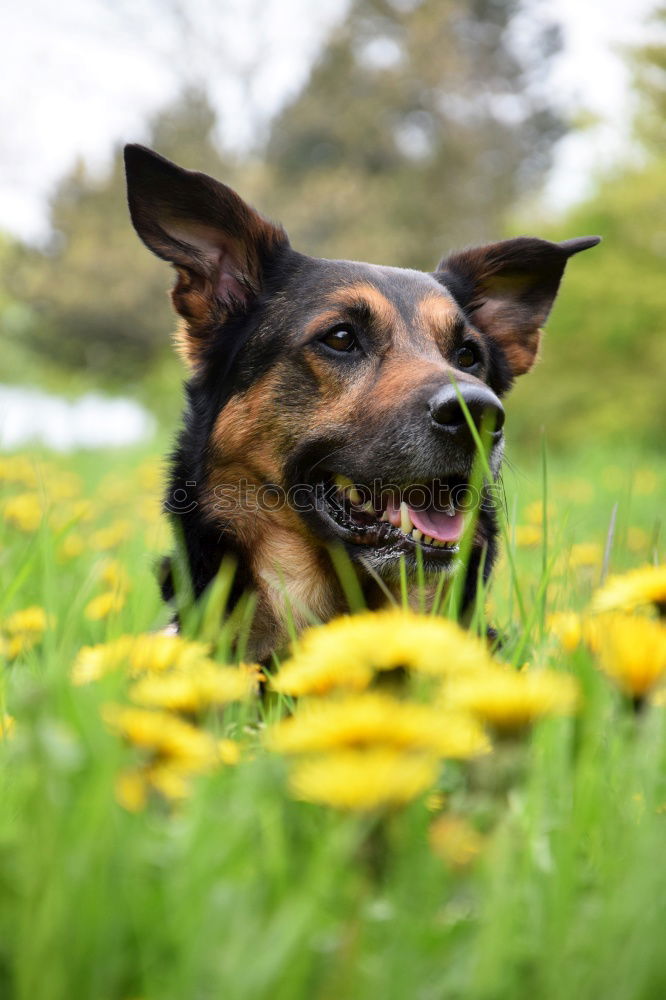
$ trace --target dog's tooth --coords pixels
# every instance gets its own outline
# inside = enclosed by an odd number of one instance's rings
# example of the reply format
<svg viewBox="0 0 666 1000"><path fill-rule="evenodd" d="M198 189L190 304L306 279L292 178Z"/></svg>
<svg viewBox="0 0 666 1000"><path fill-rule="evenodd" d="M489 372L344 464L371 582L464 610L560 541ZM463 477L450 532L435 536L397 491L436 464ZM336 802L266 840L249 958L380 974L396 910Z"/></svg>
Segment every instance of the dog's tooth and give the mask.
<svg viewBox="0 0 666 1000"><path fill-rule="evenodd" d="M411 534L414 539L414 540L419 541L423 538L423 534L419 529L415 528L414 528L411 533Z"/></svg>
<svg viewBox="0 0 666 1000"><path fill-rule="evenodd" d="M380 518L380 521L387 522L389 521L388 511L384 510Z"/></svg>
<svg viewBox="0 0 666 1000"><path fill-rule="evenodd" d="M437 539L433 539L432 544L437 547L445 547L445 543Z"/></svg>
<svg viewBox="0 0 666 1000"><path fill-rule="evenodd" d="M337 474L334 478L334 482L338 488L345 492L348 488L353 486L352 480L345 476L341 474Z"/></svg>
<svg viewBox="0 0 666 1000"><path fill-rule="evenodd" d="M360 492L353 486L347 490L347 494L350 501L353 505L358 506L362 505L362 497Z"/></svg>
<svg viewBox="0 0 666 1000"><path fill-rule="evenodd" d="M413 526L409 512L409 509L405 501L401 501L400 506L400 526L403 533L408 534L412 531Z"/></svg>
<svg viewBox="0 0 666 1000"><path fill-rule="evenodd" d="M368 513L373 514L375 513L374 507L373 503L369 501L361 505L361 510Z"/></svg>
<svg viewBox="0 0 666 1000"><path fill-rule="evenodd" d="M423 538L424 543L429 544L431 544L433 540L432 536L424 535Z"/></svg>

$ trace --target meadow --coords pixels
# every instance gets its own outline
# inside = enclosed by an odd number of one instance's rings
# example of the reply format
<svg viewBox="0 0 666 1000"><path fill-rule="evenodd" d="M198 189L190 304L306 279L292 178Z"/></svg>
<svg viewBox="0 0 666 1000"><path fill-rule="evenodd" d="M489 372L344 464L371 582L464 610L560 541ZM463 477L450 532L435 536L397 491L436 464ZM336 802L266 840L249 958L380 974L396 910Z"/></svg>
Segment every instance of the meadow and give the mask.
<svg viewBox="0 0 666 1000"><path fill-rule="evenodd" d="M155 581L156 559L172 545L159 505L162 468L156 452L110 451L60 457L31 451L0 456L0 763L0 997L7 1000L357 1000L556 1000L650 1000L666 996L666 867L662 861L666 824L666 646L666 571L659 567L664 476L653 454L604 446L557 455L523 453L507 466L504 550L483 608L466 633L445 616L456 604L443 601L438 615L392 609L376 617L358 608L352 576L346 579L354 616L310 631L271 667L237 666L254 608L250 597L219 627L234 567L224 566L204 607L189 610L179 639L155 634L169 620ZM489 621L499 631L502 645L492 651L476 635Z"/></svg>

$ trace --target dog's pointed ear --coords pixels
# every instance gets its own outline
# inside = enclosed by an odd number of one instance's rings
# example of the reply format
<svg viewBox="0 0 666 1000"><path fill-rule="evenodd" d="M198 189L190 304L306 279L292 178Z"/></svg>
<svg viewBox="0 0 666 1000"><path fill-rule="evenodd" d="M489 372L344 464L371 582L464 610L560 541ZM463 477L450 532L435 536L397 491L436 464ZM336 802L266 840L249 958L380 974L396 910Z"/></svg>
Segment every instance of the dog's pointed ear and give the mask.
<svg viewBox="0 0 666 1000"><path fill-rule="evenodd" d="M522 237L466 250L443 259L434 275L447 288L474 326L495 340L502 348L514 375L527 373L536 360L542 325L547 318L557 293L567 260L572 256L599 243L600 237L593 236L556 243L530 237Z"/></svg>
<svg viewBox="0 0 666 1000"><path fill-rule="evenodd" d="M145 147L130 144L124 150L129 208L133 224L142 241L158 256L174 265L178 273L178 280L172 294L174 307L185 319L193 332L212 322L222 322L229 314L244 310L261 289L263 272L271 256L289 245L285 230L263 218L230 188L205 174L184 169Z"/></svg>

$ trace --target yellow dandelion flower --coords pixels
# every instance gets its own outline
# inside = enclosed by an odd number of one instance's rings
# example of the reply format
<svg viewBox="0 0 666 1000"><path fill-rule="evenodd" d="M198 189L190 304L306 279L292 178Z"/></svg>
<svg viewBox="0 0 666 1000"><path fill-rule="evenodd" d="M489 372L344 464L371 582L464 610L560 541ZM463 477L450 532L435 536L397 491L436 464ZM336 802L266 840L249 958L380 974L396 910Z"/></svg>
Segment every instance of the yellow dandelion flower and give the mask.
<svg viewBox="0 0 666 1000"><path fill-rule="evenodd" d="M16 660L20 655L33 649L37 646L40 640L39 636L27 634L19 634L1 641L0 651L8 660Z"/></svg>
<svg viewBox="0 0 666 1000"><path fill-rule="evenodd" d="M634 476L633 483L633 487L637 495L652 495L657 489L659 484L658 477L652 468L643 468L637 470Z"/></svg>
<svg viewBox="0 0 666 1000"><path fill-rule="evenodd" d="M231 667L222 667L205 661L194 671L170 673L143 677L130 688L129 698L137 704L194 714L215 705L222 705L248 698L256 687L248 670Z"/></svg>
<svg viewBox="0 0 666 1000"><path fill-rule="evenodd" d="M617 683L622 690L636 697L644 697L666 674L666 626L657 621L642 617L616 614L603 616L597 620L598 630L594 636L594 648L597 655L600 668Z"/></svg>
<svg viewBox="0 0 666 1000"><path fill-rule="evenodd" d="M662 687L654 691L651 698L651 702L654 706L662 708L666 708L666 688Z"/></svg>
<svg viewBox="0 0 666 1000"><path fill-rule="evenodd" d="M460 870L467 868L472 864L484 849L486 840L464 817L448 814L444 814L433 821L430 826L428 837L430 846L433 852L450 866Z"/></svg>
<svg viewBox="0 0 666 1000"><path fill-rule="evenodd" d="M83 536L76 532L71 532L63 541L58 551L59 560L66 561L79 557L85 550L85 542Z"/></svg>
<svg viewBox="0 0 666 1000"><path fill-rule="evenodd" d="M221 739L217 741L217 748L220 760L224 765L231 766L235 765L241 760L241 748L237 741L230 739Z"/></svg>
<svg viewBox="0 0 666 1000"><path fill-rule="evenodd" d="M603 548L599 543L586 542L571 545L568 561L570 566L575 569L594 568L600 567L603 559Z"/></svg>
<svg viewBox="0 0 666 1000"><path fill-rule="evenodd" d="M147 769L146 778L152 787L167 799L173 802L178 802L186 798L190 791L189 775L178 766L174 766L173 762L158 762Z"/></svg>
<svg viewBox="0 0 666 1000"><path fill-rule="evenodd" d="M527 520L530 525L542 526L543 520L543 502L540 500L535 500L527 505L524 512ZM556 513L556 507L552 504L547 505L547 515L549 520L553 518Z"/></svg>
<svg viewBox="0 0 666 1000"><path fill-rule="evenodd" d="M370 684L375 671L385 671L401 667L435 676L442 676L490 666L492 662L485 644L452 622L441 618L395 609L338 618L323 626L312 627L304 631L290 660L285 663L270 683L277 692L298 696L306 694L323 694L335 688L362 690Z"/></svg>
<svg viewBox="0 0 666 1000"><path fill-rule="evenodd" d="M630 526L627 530L627 547L633 552L647 552L650 544L650 536L644 529L634 526Z"/></svg>
<svg viewBox="0 0 666 1000"><path fill-rule="evenodd" d="M666 613L666 564L658 566L647 566L633 570L621 575L611 576L592 598L591 610L596 613L619 610L630 611L638 607L650 605L656 606L662 613Z"/></svg>
<svg viewBox="0 0 666 1000"><path fill-rule="evenodd" d="M24 533L33 533L38 529L41 523L43 514L42 502L36 493L24 493L11 498L4 503L3 514L6 521Z"/></svg>
<svg viewBox="0 0 666 1000"><path fill-rule="evenodd" d="M516 546L529 548L539 546L542 541L542 532L540 526L532 524L516 525L513 532Z"/></svg>
<svg viewBox="0 0 666 1000"><path fill-rule="evenodd" d="M512 731L520 729L542 717L574 714L579 703L579 688L574 678L568 675L546 670L515 672L508 668L498 668L449 682L444 689L444 704L460 710L471 712L500 731Z"/></svg>
<svg viewBox="0 0 666 1000"><path fill-rule="evenodd" d="M16 726L15 719L10 715L6 713L0 713L0 741L9 739L14 735Z"/></svg>
<svg viewBox="0 0 666 1000"><path fill-rule="evenodd" d="M70 500L77 497L81 494L83 486L81 479L77 474L69 471L61 471L54 475L50 475L45 482L46 490L50 499L55 502Z"/></svg>
<svg viewBox="0 0 666 1000"><path fill-rule="evenodd" d="M144 809L147 803L148 783L143 769L124 769L116 776L115 785L115 791L116 799L123 808L130 812L138 812Z"/></svg>
<svg viewBox="0 0 666 1000"><path fill-rule="evenodd" d="M10 635L42 635L48 627L53 627L53 616L47 614L43 607L37 606L33 606L14 612L6 618L3 624L3 630Z"/></svg>
<svg viewBox="0 0 666 1000"><path fill-rule="evenodd" d="M369 750L347 750L302 761L294 767L289 776L289 785L292 795L299 799L347 810L368 811L403 805L425 792L436 780L438 769L436 758L421 754L403 753L387 748L377 748Z"/></svg>
<svg viewBox="0 0 666 1000"><path fill-rule="evenodd" d="M571 652L577 648L582 640L583 628L580 616L574 612L559 612L548 615L546 622L548 630L556 637L563 649L567 652Z"/></svg>
<svg viewBox="0 0 666 1000"><path fill-rule="evenodd" d="M86 605L85 612L85 617L91 621L100 621L122 610L125 604L125 596L120 593L112 591L107 591L94 598Z"/></svg>
<svg viewBox="0 0 666 1000"><path fill-rule="evenodd" d="M564 484L567 499L577 504L582 504L591 502L594 497L594 485L589 479L575 478L568 481Z"/></svg>
<svg viewBox="0 0 666 1000"><path fill-rule="evenodd" d="M110 559L104 563L99 571L99 579L115 591L125 591L129 589L130 584L127 572L123 565L117 560Z"/></svg>
<svg viewBox="0 0 666 1000"><path fill-rule="evenodd" d="M92 534L90 540L90 546L92 551L104 551L114 549L130 538L133 532L133 526L131 521L122 519L112 522L108 527L100 529Z"/></svg>
<svg viewBox="0 0 666 1000"><path fill-rule="evenodd" d="M156 757L176 762L183 771L195 773L207 770L213 766L218 758L217 747L214 739L207 733L185 721L167 712L114 705L108 705L104 707L103 716L108 725L137 747L152 752Z"/></svg>
<svg viewBox="0 0 666 1000"><path fill-rule="evenodd" d="M267 744L272 751L288 754L300 754L334 750L382 746L399 750L423 751L445 758L468 758L490 751L489 742L479 723L469 716L438 710L426 705L400 700L385 694L371 692L334 701L317 700L302 704L294 715L275 724L267 733Z"/></svg>
<svg viewBox="0 0 666 1000"><path fill-rule="evenodd" d="M136 470L136 477L142 489L148 491L159 491L162 487L164 479L164 468L162 462L151 459L142 463Z"/></svg>
<svg viewBox="0 0 666 1000"><path fill-rule="evenodd" d="M30 488L35 488L38 483L38 477L34 461L22 455L0 457L0 482L2 482L20 485Z"/></svg>
<svg viewBox="0 0 666 1000"><path fill-rule="evenodd" d="M185 639L179 636L160 633L148 633L136 636L126 635L107 643L82 648L77 655L72 670L72 681L77 684L88 683L124 666L133 677L144 673L158 673L171 669L185 671L198 669L202 663L208 662L209 645Z"/></svg>

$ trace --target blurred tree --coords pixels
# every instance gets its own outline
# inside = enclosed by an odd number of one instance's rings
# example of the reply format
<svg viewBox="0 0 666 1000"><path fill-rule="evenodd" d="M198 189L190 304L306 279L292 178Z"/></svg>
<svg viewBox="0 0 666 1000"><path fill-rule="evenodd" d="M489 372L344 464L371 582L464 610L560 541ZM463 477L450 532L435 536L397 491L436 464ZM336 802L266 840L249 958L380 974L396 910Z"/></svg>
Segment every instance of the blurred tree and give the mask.
<svg viewBox="0 0 666 1000"><path fill-rule="evenodd" d="M26 334L40 353L67 367L86 368L109 379L144 376L146 364L164 352L173 320L166 293L168 281L165 265L153 257L140 244L130 224L126 206L122 150L116 150L109 175L94 178L80 162L61 182L51 201L52 241L44 253L26 246L15 254L6 279L13 294L33 306L33 319ZM151 123L146 142L185 165L228 176L231 169L210 140L216 117L203 93L190 89L174 106L166 109Z"/></svg>
<svg viewBox="0 0 666 1000"><path fill-rule="evenodd" d="M666 148L666 4L661 2L650 16L651 41L636 48L632 54L632 61L636 86L641 98L641 102L636 121L636 130L639 137L651 151L659 153L663 156Z"/></svg>
<svg viewBox="0 0 666 1000"><path fill-rule="evenodd" d="M267 148L266 184L259 200L285 222L294 242L311 253L366 259L405 266L432 268L446 249L498 237L510 206L539 180L549 163L552 145L565 129L543 85L551 58L561 44L556 26L538 24L519 0L354 0L346 20L333 34L302 93L273 121Z"/></svg>
<svg viewBox="0 0 666 1000"><path fill-rule="evenodd" d="M559 446L606 440L638 447L646 444L662 451L666 418L664 375L666 368L665 276L666 270L666 141L666 5L662 3L651 17L650 42L630 53L637 86L635 134L642 143L641 156L632 155L632 165L616 164L597 180L596 191L584 204L576 207L551 230L552 239L598 232L605 238L601 246L571 264L547 332L542 363L518 385L511 400L513 441L533 442L539 427L545 424L550 442Z"/></svg>

